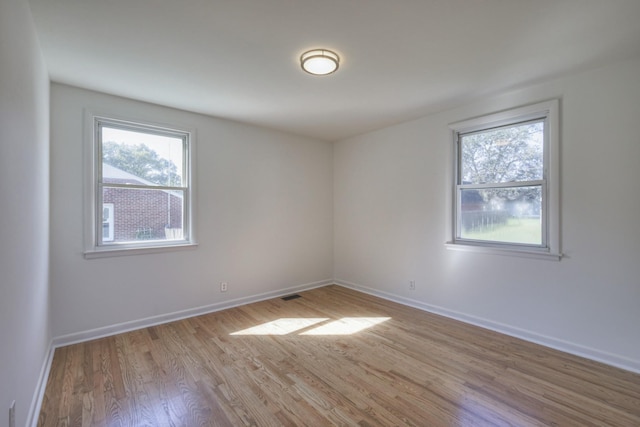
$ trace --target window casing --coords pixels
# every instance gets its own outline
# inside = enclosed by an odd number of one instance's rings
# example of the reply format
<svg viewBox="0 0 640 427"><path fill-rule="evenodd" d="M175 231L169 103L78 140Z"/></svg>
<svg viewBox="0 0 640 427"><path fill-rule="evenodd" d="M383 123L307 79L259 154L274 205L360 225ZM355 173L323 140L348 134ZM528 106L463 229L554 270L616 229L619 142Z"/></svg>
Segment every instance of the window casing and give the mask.
<svg viewBox="0 0 640 427"><path fill-rule="evenodd" d="M88 172L90 185L85 192L90 204L86 205L85 223L85 257L90 258L94 257L155 252L194 246L192 165L191 158L193 149L192 132L165 127L91 115L87 112L86 119L90 124L90 146L88 152Z"/></svg>
<svg viewBox="0 0 640 427"><path fill-rule="evenodd" d="M448 244L448 248L484 252L541 257L560 258L559 229L559 106L557 99L452 124L454 144L454 168L452 237Z"/></svg>

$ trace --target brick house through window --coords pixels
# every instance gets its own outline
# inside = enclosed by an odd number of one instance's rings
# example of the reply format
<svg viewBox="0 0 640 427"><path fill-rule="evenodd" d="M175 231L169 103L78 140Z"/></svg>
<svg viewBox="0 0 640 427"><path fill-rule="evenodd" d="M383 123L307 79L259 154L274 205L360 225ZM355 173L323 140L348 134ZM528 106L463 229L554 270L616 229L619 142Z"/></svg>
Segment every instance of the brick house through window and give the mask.
<svg viewBox="0 0 640 427"><path fill-rule="evenodd" d="M145 240L182 239L183 221L183 195L181 191L175 191L152 188L155 184L105 163L103 167L103 177L105 185L103 189L103 204L105 208L103 222L103 241L108 242L127 242ZM110 187L107 184L118 184L149 185L150 189Z"/></svg>

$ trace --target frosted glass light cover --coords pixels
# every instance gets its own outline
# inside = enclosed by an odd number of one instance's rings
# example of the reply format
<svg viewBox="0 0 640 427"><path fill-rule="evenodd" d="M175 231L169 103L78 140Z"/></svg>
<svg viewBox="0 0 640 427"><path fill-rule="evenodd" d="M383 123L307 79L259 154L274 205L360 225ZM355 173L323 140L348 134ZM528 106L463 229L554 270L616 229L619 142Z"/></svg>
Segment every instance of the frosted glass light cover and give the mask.
<svg viewBox="0 0 640 427"><path fill-rule="evenodd" d="M308 73L316 75L324 75L332 73L336 71L339 65L339 59L338 55L330 51L322 49L318 49L314 50L308 51L301 55L301 66Z"/></svg>

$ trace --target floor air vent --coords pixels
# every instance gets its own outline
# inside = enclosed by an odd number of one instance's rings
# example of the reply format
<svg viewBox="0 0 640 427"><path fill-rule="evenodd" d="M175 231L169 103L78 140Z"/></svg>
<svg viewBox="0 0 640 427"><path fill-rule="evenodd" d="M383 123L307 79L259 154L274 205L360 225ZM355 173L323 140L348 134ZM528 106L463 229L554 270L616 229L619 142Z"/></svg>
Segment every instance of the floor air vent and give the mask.
<svg viewBox="0 0 640 427"><path fill-rule="evenodd" d="M302 297L301 296L297 294L293 294L293 295L286 296L281 298L282 300L287 301L295 299Z"/></svg>

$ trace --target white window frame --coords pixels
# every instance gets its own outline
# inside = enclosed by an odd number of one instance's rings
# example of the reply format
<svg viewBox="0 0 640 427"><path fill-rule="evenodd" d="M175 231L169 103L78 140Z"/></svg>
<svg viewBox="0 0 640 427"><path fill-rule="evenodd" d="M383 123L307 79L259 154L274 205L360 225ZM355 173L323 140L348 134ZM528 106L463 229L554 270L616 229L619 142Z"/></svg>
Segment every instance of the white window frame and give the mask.
<svg viewBox="0 0 640 427"><path fill-rule="evenodd" d="M195 235L195 211L194 206L195 184L194 180L195 170L193 159L195 158L195 131L183 127L160 124L144 120L132 120L120 118L111 114L94 114L86 109L85 114L85 195L84 232L85 248L84 255L86 259L105 257L154 253L192 248L197 246ZM102 188L102 157L100 135L100 128L102 124L112 127L161 135L183 138L183 175L185 181L183 185L184 199L183 233L181 239L154 240L135 242L114 242L102 239L103 207ZM165 189L159 185L152 189Z"/></svg>
<svg viewBox="0 0 640 427"><path fill-rule="evenodd" d="M560 144L559 100L555 99L454 123L449 125L453 135L453 200L450 239L446 244L447 249L551 259L559 260L562 255L560 249ZM542 245L531 245L486 241L476 241L460 238L460 198L461 190L466 187L460 182L460 154L459 141L462 135L525 122L544 119L544 167L542 180L531 184L542 185Z"/></svg>

